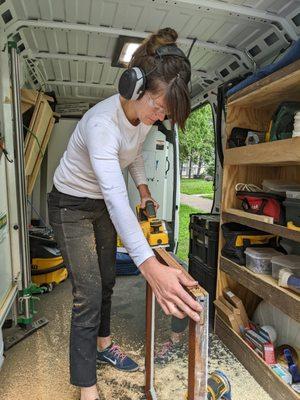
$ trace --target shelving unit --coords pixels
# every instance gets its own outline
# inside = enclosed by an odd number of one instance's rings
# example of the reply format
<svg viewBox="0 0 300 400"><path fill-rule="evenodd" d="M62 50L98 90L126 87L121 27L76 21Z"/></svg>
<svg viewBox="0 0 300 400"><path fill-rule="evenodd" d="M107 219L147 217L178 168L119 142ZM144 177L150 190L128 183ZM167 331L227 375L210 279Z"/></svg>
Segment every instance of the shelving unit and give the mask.
<svg viewBox="0 0 300 400"><path fill-rule="evenodd" d="M272 399L285 400L299 400L299 395L288 385L277 376L272 370L256 352L247 345L242 338L217 316L216 319L216 331L224 343L247 368L250 373L264 388L270 395Z"/></svg>
<svg viewBox="0 0 300 400"><path fill-rule="evenodd" d="M300 242L300 232L295 230L288 229L287 227L274 224L270 224L258 221L251 218L251 216L247 217L242 217L237 214L235 214L233 210L229 211L223 210L223 222L235 222L252 227L253 228L260 230L282 237L295 241Z"/></svg>
<svg viewBox="0 0 300 400"><path fill-rule="evenodd" d="M220 264L220 270L224 272L237 282L250 290L261 298L269 302L291 317L296 320L300 320L300 296L293 292L277 285L277 282L269 275L264 275L256 274L224 257L221 257Z"/></svg>
<svg viewBox="0 0 300 400"><path fill-rule="evenodd" d="M229 149L225 150L224 159L224 165L260 165L271 166L296 165L300 163L300 137L266 143L263 143L255 145Z"/></svg>
<svg viewBox="0 0 300 400"><path fill-rule="evenodd" d="M286 227L258 220L239 212L240 202L235 195L235 185L239 182L260 185L264 179L281 179L300 182L300 138L290 139L225 150L223 181L221 222L235 222L295 241L300 243L300 232L291 230ZM227 138L234 127L245 128L264 132L268 130L270 121L279 104L284 101L300 101L300 61L298 61L251 85L229 98L227 104L226 128ZM217 298L221 296L223 288L228 287L238 296L242 299L250 318L261 300L265 300L281 310L300 323L300 296L289 290L279 287L274 279L270 276L256 274L224 257L220 253L218 267ZM217 315L216 318L215 331L223 341L271 396L274 400L299 400L300 396L281 380L255 351ZM221 230L220 235L220 250L225 244Z"/></svg>

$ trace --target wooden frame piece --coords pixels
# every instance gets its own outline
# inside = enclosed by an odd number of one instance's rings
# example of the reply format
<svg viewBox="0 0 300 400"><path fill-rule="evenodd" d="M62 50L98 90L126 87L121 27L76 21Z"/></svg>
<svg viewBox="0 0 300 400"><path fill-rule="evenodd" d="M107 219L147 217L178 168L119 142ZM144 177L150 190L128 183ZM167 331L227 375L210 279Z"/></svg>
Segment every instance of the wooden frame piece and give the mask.
<svg viewBox="0 0 300 400"><path fill-rule="evenodd" d="M208 360L208 293L198 285L192 288L187 288L188 293L198 302L202 305L203 309L201 313L201 320L197 323L190 319L189 326L189 346L188 369L188 389L187 400L206 400L207 396ZM155 296L149 284L147 282L146 297L146 345L145 368L145 392L147 400L158 400L155 389L154 374L154 347L155 325ZM157 258L162 263L168 266L181 270L187 276L193 279L183 267L163 248L154 249Z"/></svg>

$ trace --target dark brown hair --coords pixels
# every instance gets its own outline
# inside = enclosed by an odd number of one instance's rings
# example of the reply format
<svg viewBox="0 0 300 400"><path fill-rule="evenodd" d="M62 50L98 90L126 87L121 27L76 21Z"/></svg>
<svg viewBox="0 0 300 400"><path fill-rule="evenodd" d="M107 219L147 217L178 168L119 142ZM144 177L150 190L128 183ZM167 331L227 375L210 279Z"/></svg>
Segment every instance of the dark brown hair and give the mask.
<svg viewBox="0 0 300 400"><path fill-rule="evenodd" d="M163 84L167 85L165 94L166 106L169 113L168 116L171 120L173 124L177 123L182 130L191 111L190 97L188 88L188 84L191 74L190 64L187 59L173 55L168 55L160 57L155 53L159 47L167 45L176 45L176 41L178 37L177 32L171 28L164 28L153 34L143 41L141 45L135 52L128 67L138 67L142 68L146 75L146 89L153 93L158 92Z"/></svg>

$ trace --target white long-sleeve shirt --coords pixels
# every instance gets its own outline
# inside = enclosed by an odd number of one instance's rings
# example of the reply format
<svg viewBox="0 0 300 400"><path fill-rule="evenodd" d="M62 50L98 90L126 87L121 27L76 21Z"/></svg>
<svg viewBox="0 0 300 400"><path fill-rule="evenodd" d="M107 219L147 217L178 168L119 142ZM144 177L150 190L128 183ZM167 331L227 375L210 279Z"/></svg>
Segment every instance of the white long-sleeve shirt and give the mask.
<svg viewBox="0 0 300 400"><path fill-rule="evenodd" d="M150 127L142 123L134 127L128 120L121 105L119 95L114 95L91 108L78 123L71 137L66 150L54 175L54 185L60 191L69 195L99 199L104 199L112 221L126 249L137 266L141 265L147 258L153 256L153 252L143 234L137 219L130 206L126 187L122 172L127 166L136 185L147 184L142 153L142 146Z"/></svg>

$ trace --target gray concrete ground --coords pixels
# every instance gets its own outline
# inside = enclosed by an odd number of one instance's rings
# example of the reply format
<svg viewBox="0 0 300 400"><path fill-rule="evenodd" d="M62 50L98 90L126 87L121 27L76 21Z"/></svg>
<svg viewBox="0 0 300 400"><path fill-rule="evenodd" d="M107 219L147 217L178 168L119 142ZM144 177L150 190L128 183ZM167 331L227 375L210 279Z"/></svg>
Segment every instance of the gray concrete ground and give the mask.
<svg viewBox="0 0 300 400"><path fill-rule="evenodd" d="M191 207L197 208L207 213L211 212L213 201L200 196L201 195L192 195L182 194L181 192L180 199L181 203L187 205Z"/></svg>
<svg viewBox="0 0 300 400"><path fill-rule="evenodd" d="M69 384L68 361L68 346L71 303L71 286L68 280L55 288L52 293L42 295L38 304L39 317L44 316L48 318L49 324L12 348L7 352L5 361L0 374L0 400L79 400L78 390ZM143 396L144 375L143 368L144 357L145 313L145 283L142 277L118 277L113 299L112 328L115 340L137 361L141 367L139 371L131 374L117 371L108 366L102 366L98 371L98 386L101 400L140 400ZM250 375L218 339L215 335L211 335L210 342L210 370L220 369L224 371L230 379L233 387L233 400L271 400ZM187 370L187 336L185 332L185 341L181 353L176 360L164 367L156 367L156 386L159 400L183 400L186 394ZM169 337L170 318L163 316L162 312L157 310L157 342L160 344Z"/></svg>

